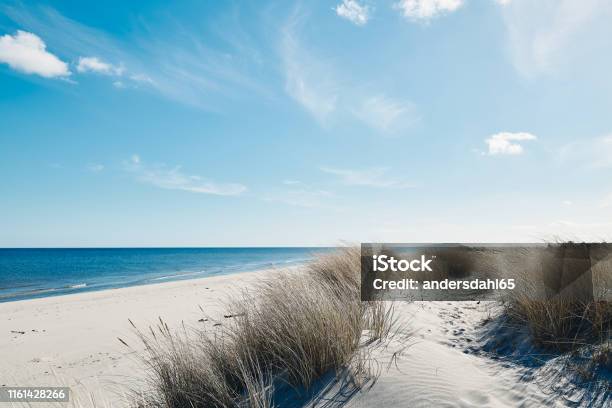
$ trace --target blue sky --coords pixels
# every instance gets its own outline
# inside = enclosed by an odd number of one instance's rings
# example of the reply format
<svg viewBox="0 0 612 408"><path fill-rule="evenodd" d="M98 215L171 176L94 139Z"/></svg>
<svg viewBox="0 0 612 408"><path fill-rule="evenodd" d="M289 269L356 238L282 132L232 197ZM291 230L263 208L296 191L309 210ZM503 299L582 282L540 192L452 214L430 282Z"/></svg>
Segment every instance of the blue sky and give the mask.
<svg viewBox="0 0 612 408"><path fill-rule="evenodd" d="M0 2L0 246L153 246L328 245L346 241L427 242L498 242L537 241L555 236L576 239L612 239L612 25L612 5L596 0L390 0L338 0L313 2L209 1L52 2Z"/></svg>

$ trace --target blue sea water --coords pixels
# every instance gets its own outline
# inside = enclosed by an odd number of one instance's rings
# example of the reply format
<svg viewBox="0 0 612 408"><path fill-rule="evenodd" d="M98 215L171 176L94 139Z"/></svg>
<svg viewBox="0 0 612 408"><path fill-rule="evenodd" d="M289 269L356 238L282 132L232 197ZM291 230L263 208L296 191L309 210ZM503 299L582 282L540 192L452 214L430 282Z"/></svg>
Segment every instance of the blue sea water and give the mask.
<svg viewBox="0 0 612 408"><path fill-rule="evenodd" d="M329 251L332 248L282 248L129 248L67 249L0 249L0 302L130 286L197 278L295 265L306 262L317 254Z"/></svg>

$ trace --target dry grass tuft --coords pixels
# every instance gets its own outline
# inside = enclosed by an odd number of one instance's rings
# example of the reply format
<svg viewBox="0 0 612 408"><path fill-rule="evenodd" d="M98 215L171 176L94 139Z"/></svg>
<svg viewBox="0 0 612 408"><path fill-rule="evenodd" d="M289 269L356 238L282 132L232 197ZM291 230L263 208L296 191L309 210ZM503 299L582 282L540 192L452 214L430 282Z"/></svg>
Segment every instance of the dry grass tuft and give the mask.
<svg viewBox="0 0 612 408"><path fill-rule="evenodd" d="M360 302L360 250L349 247L332 254L320 257L308 265L303 273L284 273L262 282L253 290L256 296L246 293L232 305L232 314L237 317L214 336L204 332L190 333L186 330L175 334L162 322L148 334L139 333L146 349L145 360L150 375L147 396L139 399L134 405L145 408L251 407L264 408L273 406L274 382L283 381L298 389L307 389L319 378L329 372L339 372L352 365L364 366L355 359L363 358L361 345L385 338L394 322L392 309L381 302Z"/></svg>
<svg viewBox="0 0 612 408"><path fill-rule="evenodd" d="M605 302L587 302L573 301L561 298L544 300L537 300L516 296L512 296L509 302L505 303L506 310L514 321L522 322L528 326L535 344L543 348L553 349L559 351L569 351L585 345L605 341L610 336L612 325L612 304Z"/></svg>
<svg viewBox="0 0 612 408"><path fill-rule="evenodd" d="M609 296L610 284L612 280L612 248L603 244L592 245L591 251L583 258L558 256L560 249L566 254L583 251L587 244L566 242L549 245L543 249L522 250L510 255L507 261L508 277L517 278L517 288L508 293L504 303L506 311L513 321L526 325L529 329L535 344L541 347L558 351L567 351L574 350L587 344L604 343L609 341L612 330L612 303ZM572 281L572 263L576 266L581 262L589 267L588 271ZM571 281L566 287L558 285L565 281ZM551 250L555 255L551 257Z"/></svg>

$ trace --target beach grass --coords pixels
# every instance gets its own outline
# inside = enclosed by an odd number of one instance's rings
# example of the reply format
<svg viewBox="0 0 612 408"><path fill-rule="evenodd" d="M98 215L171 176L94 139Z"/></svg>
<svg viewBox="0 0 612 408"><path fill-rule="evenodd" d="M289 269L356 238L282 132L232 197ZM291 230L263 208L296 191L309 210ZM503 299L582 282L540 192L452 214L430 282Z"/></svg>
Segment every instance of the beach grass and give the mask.
<svg viewBox="0 0 612 408"><path fill-rule="evenodd" d="M589 344L609 344L612 331L612 304L610 297L612 277L612 252L609 244L589 244L569 242L552 243L544 249L523 250L513 253L508 270L517 280L517 288L505 295L503 304L506 312L513 322L527 326L534 343L541 348L563 352L572 351ZM574 255L579 252L586 254L582 258ZM572 269L582 273L577 274ZM551 260L551 251L554 259ZM562 250L564 255L559 255Z"/></svg>
<svg viewBox="0 0 612 408"><path fill-rule="evenodd" d="M232 320L213 334L203 331L173 331L162 321L147 333L138 332L146 348L143 356L148 372L147 392L135 393L134 406L145 408L249 407L264 408L274 406L274 385L280 382L288 384L296 390L308 390L316 380L331 372L338 373L354 367L363 367L362 362L364 345L379 341L387 336L395 322L392 308L384 302L360 302L360 252L358 248L345 248L331 254L321 256L304 267L302 271L278 274L257 284L252 290L231 303Z"/></svg>

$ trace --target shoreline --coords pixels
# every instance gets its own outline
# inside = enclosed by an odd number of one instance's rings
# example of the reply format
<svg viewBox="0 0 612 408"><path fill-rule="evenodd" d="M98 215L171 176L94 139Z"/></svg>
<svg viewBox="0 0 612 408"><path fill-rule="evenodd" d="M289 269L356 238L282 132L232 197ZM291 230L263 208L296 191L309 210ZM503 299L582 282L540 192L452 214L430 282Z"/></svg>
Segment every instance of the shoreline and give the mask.
<svg viewBox="0 0 612 408"><path fill-rule="evenodd" d="M143 367L135 357L135 351L140 349L141 345L128 319L142 329L158 324L160 318L172 328L193 327L215 330L224 323L223 314L229 301L243 290L280 269L267 269L195 279L189 279L23 300L0 303L0 349L3 353L3 363L0 367L0 385L27 386L70 386L76 398L86 402L91 395L98 401L111 400L113 407L121 405L113 395L128 386L136 386L135 382L141 377ZM131 347L123 346L119 338Z"/></svg>
<svg viewBox="0 0 612 408"><path fill-rule="evenodd" d="M74 296L89 295L99 293L117 291L128 289L161 285L166 285L179 283L204 281L210 279L236 276L241 275L247 275L261 273L269 273L275 271L280 271L281 269L264 268L262 269L235 272L205 277L199 277L179 279L169 279L158 282L147 282L122 286L85 290L68 293L60 293L52 295L12 300L0 300L0 310L4 304L12 304L20 302L38 301L42 301L50 299L65 298Z"/></svg>
<svg viewBox="0 0 612 408"><path fill-rule="evenodd" d="M178 282L193 281L212 278L244 274L267 272L273 270L290 270L304 265L307 261L294 262L291 266L279 267L271 267L269 266L256 269L242 270L218 273L208 276L195 276L201 272L188 272L172 275L145 279L124 284L109 284L101 287L97 286L90 286L86 283L76 284L58 288L45 288L33 290L32 292L40 293L40 295L25 296L4 297L0 296L0 304L19 302L85 294L130 288Z"/></svg>

